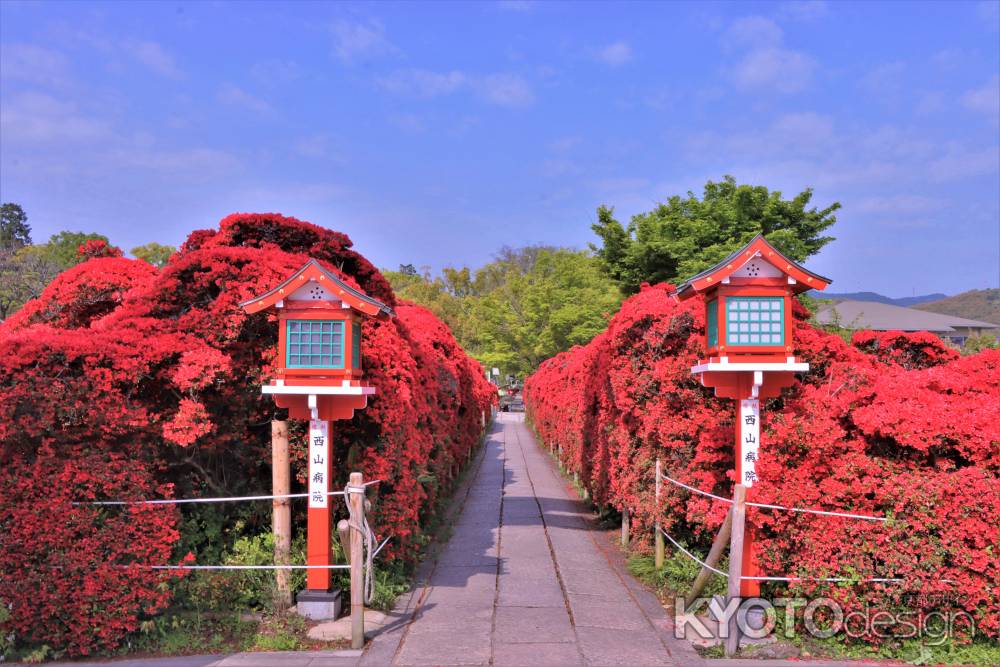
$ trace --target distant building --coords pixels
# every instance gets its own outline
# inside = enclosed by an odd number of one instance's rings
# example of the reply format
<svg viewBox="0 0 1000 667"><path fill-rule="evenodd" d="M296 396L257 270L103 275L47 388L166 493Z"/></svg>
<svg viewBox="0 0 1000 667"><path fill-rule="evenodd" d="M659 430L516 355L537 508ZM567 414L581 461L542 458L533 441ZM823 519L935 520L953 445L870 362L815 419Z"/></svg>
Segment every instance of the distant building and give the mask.
<svg viewBox="0 0 1000 667"><path fill-rule="evenodd" d="M888 331L895 330L908 332L927 331L935 334L958 345L962 345L968 337L989 334L996 336L1000 333L1000 325L981 321L876 302L847 300L821 307L816 314L816 321L825 324L834 324L847 329L862 329L880 331Z"/></svg>

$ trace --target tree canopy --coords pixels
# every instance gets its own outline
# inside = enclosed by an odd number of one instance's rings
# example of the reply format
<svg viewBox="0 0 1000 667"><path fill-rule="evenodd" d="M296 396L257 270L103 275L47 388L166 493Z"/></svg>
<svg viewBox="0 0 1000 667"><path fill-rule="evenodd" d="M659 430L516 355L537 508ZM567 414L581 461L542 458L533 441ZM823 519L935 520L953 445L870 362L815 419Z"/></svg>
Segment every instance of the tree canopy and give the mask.
<svg viewBox="0 0 1000 667"><path fill-rule="evenodd" d="M503 248L495 260L474 272L467 268L446 268L440 276L416 275L405 272L385 272L398 296L425 305L447 323L462 346L488 368L499 367L506 374L521 376L533 370L541 361L575 345L584 344L606 327L607 317L618 308L621 298L614 284L602 274L595 258L589 252L542 246Z"/></svg>
<svg viewBox="0 0 1000 667"><path fill-rule="evenodd" d="M30 227L27 223L28 218L21 206L15 203L4 203L0 208L0 248L15 248L31 244Z"/></svg>
<svg viewBox="0 0 1000 667"><path fill-rule="evenodd" d="M177 251L176 247L168 245L164 245L154 242L149 243L133 248L129 251L132 255L139 259L143 260L156 267L161 268L166 265L170 257Z"/></svg>
<svg viewBox="0 0 1000 667"><path fill-rule="evenodd" d="M821 234L837 221L834 213L841 205L835 202L822 210L810 205L813 192L809 188L790 199L784 199L780 191L772 191L763 186L739 185L732 176L725 176L721 182L708 181L701 199L689 191L686 197L673 196L650 211L633 216L627 227L614 218L614 209L602 205L598 210L598 221L591 227L601 240L601 246L591 245L605 272L628 294L637 292L641 283L680 282L717 263L761 232L774 246L794 260L801 261L815 254L834 238Z"/></svg>
<svg viewBox="0 0 1000 667"><path fill-rule="evenodd" d="M108 240L106 236L94 233L63 231L51 236L47 243L32 245L27 217L22 208L16 204L4 204L0 209L2 224L0 248L0 320L4 320L29 300L38 296L54 277L61 272L89 258L89 254L80 254L79 249L91 241L101 241L106 245Z"/></svg>

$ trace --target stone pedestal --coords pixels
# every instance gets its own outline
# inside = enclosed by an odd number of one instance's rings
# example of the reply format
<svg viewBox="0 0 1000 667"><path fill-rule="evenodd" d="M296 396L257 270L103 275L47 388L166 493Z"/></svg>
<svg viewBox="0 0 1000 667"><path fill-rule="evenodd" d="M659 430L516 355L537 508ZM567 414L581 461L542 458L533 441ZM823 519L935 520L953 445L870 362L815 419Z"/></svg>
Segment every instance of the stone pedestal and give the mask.
<svg viewBox="0 0 1000 667"><path fill-rule="evenodd" d="M342 606L342 595L339 589L328 591L306 590L299 591L296 598L296 610L299 615L311 620L326 620L339 618Z"/></svg>

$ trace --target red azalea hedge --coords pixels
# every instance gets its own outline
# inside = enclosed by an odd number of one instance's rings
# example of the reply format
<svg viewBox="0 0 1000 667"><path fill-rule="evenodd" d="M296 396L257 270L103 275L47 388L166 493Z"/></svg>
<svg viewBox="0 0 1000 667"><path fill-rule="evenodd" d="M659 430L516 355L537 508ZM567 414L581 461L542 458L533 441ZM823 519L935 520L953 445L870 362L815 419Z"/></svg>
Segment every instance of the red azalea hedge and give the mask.
<svg viewBox="0 0 1000 667"><path fill-rule="evenodd" d="M792 584L792 592L828 595L844 602L848 609L908 607L928 611L952 605L975 616L978 632L1000 637L1000 388L1000 350L962 357L929 334L858 332L851 345L804 322L807 312L797 306L796 342L811 370L802 383L763 405L762 460L756 465L761 482L753 488L757 502L892 516L891 522L881 523L751 509L747 519L761 531L760 563L766 575L814 577L901 577L903 585L863 584ZM648 543L657 512L667 532L686 538L705 552L726 513L726 506L666 483L660 509L654 506L653 466L659 456L667 474L688 484L724 496L732 495L734 401L716 398L689 373L704 345L703 307L695 300L679 303L668 296L673 287L658 284L628 299L603 333L587 344L547 360L525 384L528 416L546 444L562 448L564 462L581 476L597 503L631 510L634 532Z"/></svg>
<svg viewBox="0 0 1000 667"><path fill-rule="evenodd" d="M0 467L0 602L12 610L0 631L77 655L112 649L145 618L164 608L171 596L163 574L119 565L165 563L182 555L186 515L175 506L120 509L71 504L92 499L238 495L270 488L270 420L285 417L258 389L273 364L277 332L273 315L246 315L237 304L274 286L311 257L397 310L396 320L364 323L363 354L367 377L380 390L366 409L334 427L338 471L362 470L367 478L381 478L374 519L378 533L395 536L387 549L394 558L411 558L420 544L422 521L481 435L481 416L495 398L480 366L464 353L445 326L423 307L397 302L388 283L343 234L276 214L236 214L223 219L218 230L195 231L162 270L119 256L118 250L94 243L80 251L93 258L61 274L41 295L0 326ZM302 429L293 428L293 450L304 451Z"/></svg>

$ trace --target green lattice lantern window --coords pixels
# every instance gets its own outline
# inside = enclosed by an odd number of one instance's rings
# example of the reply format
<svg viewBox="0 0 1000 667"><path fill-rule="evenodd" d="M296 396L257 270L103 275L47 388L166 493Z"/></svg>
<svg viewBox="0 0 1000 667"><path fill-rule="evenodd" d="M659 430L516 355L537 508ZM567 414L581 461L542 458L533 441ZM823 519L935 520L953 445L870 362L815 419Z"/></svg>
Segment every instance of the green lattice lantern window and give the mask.
<svg viewBox="0 0 1000 667"><path fill-rule="evenodd" d="M726 341L728 346L784 346L784 297L727 297L726 302Z"/></svg>
<svg viewBox="0 0 1000 667"><path fill-rule="evenodd" d="M345 356L345 347L344 322L340 320L309 320L291 319L286 322L286 359L288 368L317 368L340 369L344 368Z"/></svg>

